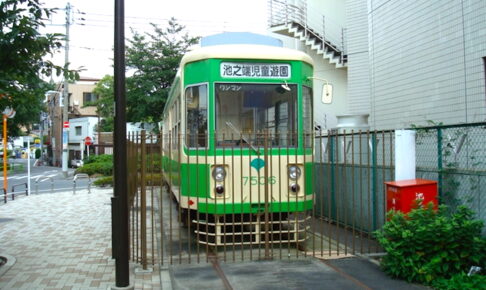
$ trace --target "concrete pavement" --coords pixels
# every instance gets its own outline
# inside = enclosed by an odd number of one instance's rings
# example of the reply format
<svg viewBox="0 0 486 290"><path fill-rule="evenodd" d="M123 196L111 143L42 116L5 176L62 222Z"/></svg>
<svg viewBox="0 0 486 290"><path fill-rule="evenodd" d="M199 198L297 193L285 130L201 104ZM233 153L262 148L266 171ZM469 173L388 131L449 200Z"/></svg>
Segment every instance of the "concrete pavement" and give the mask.
<svg viewBox="0 0 486 290"><path fill-rule="evenodd" d="M115 265L111 255L111 209L110 200L114 189L105 189L93 188L90 194L85 190L46 194L33 195L16 199L0 206L0 255L8 258L6 265L0 266L0 289L108 289L115 285ZM350 258L321 261L310 257L297 260L256 261L207 263L165 265L161 268L156 265L151 273L138 273L141 267L137 264L130 264L130 281L135 289L314 289L425 289L425 287L410 284L392 279L383 274L376 265L359 258Z"/></svg>
<svg viewBox="0 0 486 290"><path fill-rule="evenodd" d="M115 266L114 261L111 257L111 211L110 198L113 193L112 189L106 190L94 189L89 195L86 190L80 190L74 195L72 191L51 194L33 195L17 199L0 206L0 256L8 256L16 260L14 264L0 267L0 271L5 271L0 277L0 289L105 289L115 285ZM160 289L159 274L157 270L152 273L135 275L133 269L138 265L131 265L132 274L130 280L136 289Z"/></svg>

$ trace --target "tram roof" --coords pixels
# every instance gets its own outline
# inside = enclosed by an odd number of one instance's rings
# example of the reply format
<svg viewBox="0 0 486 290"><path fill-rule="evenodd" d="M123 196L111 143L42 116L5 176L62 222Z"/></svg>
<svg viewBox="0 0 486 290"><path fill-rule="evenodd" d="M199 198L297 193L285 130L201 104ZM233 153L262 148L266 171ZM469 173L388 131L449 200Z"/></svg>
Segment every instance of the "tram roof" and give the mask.
<svg viewBox="0 0 486 290"><path fill-rule="evenodd" d="M232 44L230 45L218 45L203 47L187 53L181 60L181 67L185 66L188 63L206 59L259 59L263 60L267 59L274 60L290 60L303 61L313 66L313 61L311 57L305 53L297 50L287 48L263 45Z"/></svg>

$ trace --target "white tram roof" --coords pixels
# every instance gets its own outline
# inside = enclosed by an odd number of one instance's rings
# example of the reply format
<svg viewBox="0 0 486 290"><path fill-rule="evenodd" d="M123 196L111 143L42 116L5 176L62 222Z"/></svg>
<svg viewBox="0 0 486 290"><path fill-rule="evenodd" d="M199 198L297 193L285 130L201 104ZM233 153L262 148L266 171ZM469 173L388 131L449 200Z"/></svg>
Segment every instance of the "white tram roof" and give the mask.
<svg viewBox="0 0 486 290"><path fill-rule="evenodd" d="M305 53L297 50L287 48L263 45L241 44L231 44L229 45L218 45L203 47L187 53L181 60L181 67L184 67L188 63L206 59L218 58L219 59L245 59L278 60L286 60L303 61L313 66L313 61L311 57Z"/></svg>

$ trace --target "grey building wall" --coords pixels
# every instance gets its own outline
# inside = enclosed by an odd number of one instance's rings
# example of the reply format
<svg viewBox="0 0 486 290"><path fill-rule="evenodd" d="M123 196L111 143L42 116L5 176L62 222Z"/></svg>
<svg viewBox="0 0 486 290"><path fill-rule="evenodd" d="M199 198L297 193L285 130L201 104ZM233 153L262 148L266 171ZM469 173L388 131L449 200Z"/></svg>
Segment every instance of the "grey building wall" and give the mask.
<svg viewBox="0 0 486 290"><path fill-rule="evenodd" d="M368 34L368 23L367 4L366 0L348 0L346 3L346 17L348 21L346 28L347 33L348 63L349 63L348 70L348 112L351 114L369 114L371 109L370 106L370 76Z"/></svg>
<svg viewBox="0 0 486 290"><path fill-rule="evenodd" d="M365 108L370 110L370 126L377 129L387 129L408 127L412 124L421 125L427 124L427 120L449 124L485 121L486 115L484 58L486 54L486 1L482 0L348 0L347 8L349 60L348 75L349 108L351 113L363 113ZM365 40L362 35L367 35L367 46Z"/></svg>

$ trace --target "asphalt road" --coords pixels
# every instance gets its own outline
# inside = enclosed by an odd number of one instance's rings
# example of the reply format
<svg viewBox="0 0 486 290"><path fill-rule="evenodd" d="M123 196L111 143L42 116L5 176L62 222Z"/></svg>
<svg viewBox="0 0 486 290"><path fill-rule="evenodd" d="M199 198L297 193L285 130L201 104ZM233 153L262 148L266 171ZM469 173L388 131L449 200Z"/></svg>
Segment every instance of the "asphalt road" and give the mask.
<svg viewBox="0 0 486 290"><path fill-rule="evenodd" d="M41 166L33 166L35 161L36 160L31 160L30 173L30 182L31 194L37 194L73 190L74 186L74 168L68 168L68 178L64 177L61 167ZM18 170L14 170L7 173L7 193L9 194L13 192L18 193L26 191L29 177L26 159L9 159L9 165L20 169ZM89 181L88 178L81 178L79 175L76 179L76 190L87 189ZM0 179L0 188L4 188L5 182L2 171Z"/></svg>

